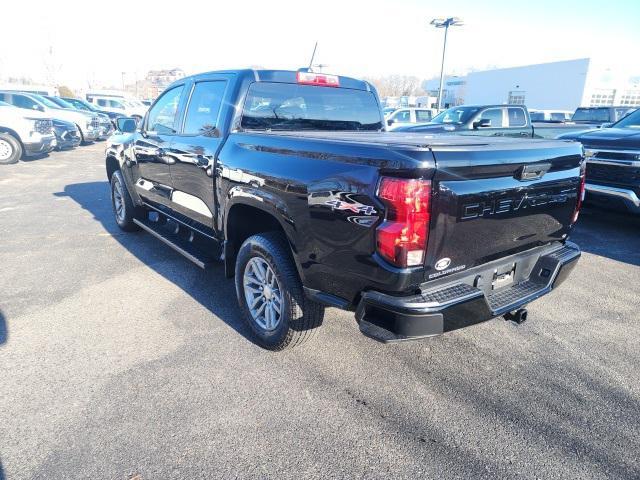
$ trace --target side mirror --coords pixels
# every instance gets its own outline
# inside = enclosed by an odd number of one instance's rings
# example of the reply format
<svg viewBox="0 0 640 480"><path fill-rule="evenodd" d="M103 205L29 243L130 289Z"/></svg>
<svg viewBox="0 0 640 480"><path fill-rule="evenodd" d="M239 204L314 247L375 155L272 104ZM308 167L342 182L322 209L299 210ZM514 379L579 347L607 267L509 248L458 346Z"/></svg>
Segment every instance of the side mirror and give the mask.
<svg viewBox="0 0 640 480"><path fill-rule="evenodd" d="M387 121L387 125L390 126L396 121L394 119L390 119L388 120Z"/></svg>
<svg viewBox="0 0 640 480"><path fill-rule="evenodd" d="M481 119L473 123L473 127L474 129L485 128L491 127L491 120L489 119Z"/></svg>
<svg viewBox="0 0 640 480"><path fill-rule="evenodd" d="M126 133L134 133L137 127L137 123L135 119L130 117L121 117L116 119L116 125L119 132Z"/></svg>

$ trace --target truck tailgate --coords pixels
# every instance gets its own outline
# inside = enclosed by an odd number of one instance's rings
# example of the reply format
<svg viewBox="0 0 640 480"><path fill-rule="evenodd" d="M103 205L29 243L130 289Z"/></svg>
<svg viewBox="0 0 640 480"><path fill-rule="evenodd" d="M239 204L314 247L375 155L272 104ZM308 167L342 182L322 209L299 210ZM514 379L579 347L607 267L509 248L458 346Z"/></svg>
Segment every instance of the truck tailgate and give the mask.
<svg viewBox="0 0 640 480"><path fill-rule="evenodd" d="M511 142L481 146L461 147L432 146L437 168L433 183L433 193L430 234L425 265L425 279L434 279L541 245L566 239L571 227L579 191L582 150L580 144L558 141L515 140Z"/></svg>

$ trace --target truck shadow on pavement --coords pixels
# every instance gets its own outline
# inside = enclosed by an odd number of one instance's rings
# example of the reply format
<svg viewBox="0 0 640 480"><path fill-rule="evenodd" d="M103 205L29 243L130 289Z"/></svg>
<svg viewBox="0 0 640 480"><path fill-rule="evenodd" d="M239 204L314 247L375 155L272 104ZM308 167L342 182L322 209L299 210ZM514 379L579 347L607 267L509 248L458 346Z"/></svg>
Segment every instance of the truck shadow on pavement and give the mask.
<svg viewBox="0 0 640 480"><path fill-rule="evenodd" d="M582 210L574 232L571 236L571 240L577 243L583 251L633 265L640 266L640 216L612 211L590 206Z"/></svg>
<svg viewBox="0 0 640 480"><path fill-rule="evenodd" d="M234 282L225 278L222 263L205 272L154 237L143 232L126 233L119 229L113 217L110 199L110 185L106 182L92 182L66 185L64 192L54 193L60 197L69 197L93 215L94 219L101 223L106 231L135 257L181 289L199 303L245 338L251 341L251 337L237 306ZM176 269L173 261L182 265ZM188 268L192 270L187 274Z"/></svg>

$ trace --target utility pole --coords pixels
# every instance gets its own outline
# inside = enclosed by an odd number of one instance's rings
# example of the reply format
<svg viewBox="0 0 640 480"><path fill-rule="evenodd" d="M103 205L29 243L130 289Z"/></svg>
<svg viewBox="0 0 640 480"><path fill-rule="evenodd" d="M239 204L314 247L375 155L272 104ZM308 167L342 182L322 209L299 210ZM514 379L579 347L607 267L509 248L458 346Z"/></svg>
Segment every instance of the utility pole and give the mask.
<svg viewBox="0 0 640 480"><path fill-rule="evenodd" d="M437 28L444 28L445 30L441 66L441 70L439 87L438 96L438 112L440 112L442 108L443 87L444 77L444 66L445 60L447 39L448 29L451 26L463 26L463 21L459 18L455 17L451 17L446 19L438 18L432 20L430 24Z"/></svg>

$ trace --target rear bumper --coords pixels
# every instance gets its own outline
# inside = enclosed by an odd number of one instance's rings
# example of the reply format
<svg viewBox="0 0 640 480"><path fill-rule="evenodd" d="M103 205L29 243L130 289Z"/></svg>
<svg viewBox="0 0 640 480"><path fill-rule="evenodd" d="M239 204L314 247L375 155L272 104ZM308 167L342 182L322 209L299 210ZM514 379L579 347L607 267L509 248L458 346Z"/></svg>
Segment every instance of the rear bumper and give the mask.
<svg viewBox="0 0 640 480"><path fill-rule="evenodd" d="M640 199L634 191L630 189L590 183L586 183L585 189L590 195L610 197L618 199L624 202L624 203L629 210L636 213L640 213Z"/></svg>
<svg viewBox="0 0 640 480"><path fill-rule="evenodd" d="M429 337L491 319L517 309L546 294L565 280L577 263L580 256L580 250L577 245L567 241L565 245L551 251L534 251L527 254L536 258L522 258L523 262L535 260L528 276L509 286L495 290L479 285L474 286L468 274L463 281L455 281L430 289L426 289L419 294L406 297L399 297L373 291L364 292L356 311L356 317L362 333L384 343ZM481 266L474 269L479 273L491 273L491 267Z"/></svg>

